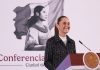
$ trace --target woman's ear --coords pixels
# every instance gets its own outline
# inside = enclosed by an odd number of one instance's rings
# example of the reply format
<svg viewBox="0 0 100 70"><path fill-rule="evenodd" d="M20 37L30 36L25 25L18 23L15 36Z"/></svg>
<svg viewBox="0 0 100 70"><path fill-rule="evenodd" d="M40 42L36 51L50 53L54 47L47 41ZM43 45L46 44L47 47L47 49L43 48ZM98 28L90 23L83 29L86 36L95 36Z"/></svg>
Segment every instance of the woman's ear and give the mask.
<svg viewBox="0 0 100 70"><path fill-rule="evenodd" d="M59 26L56 22L55 26L58 28L59 28Z"/></svg>
<svg viewBox="0 0 100 70"><path fill-rule="evenodd" d="M39 13L37 12L36 11L36 15L39 16Z"/></svg>

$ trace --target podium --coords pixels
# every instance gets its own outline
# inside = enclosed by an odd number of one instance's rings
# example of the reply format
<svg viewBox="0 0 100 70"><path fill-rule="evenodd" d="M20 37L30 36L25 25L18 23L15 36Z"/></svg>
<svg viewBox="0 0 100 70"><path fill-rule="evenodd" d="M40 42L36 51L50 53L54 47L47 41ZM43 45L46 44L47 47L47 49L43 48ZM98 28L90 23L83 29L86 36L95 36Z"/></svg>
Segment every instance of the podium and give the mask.
<svg viewBox="0 0 100 70"><path fill-rule="evenodd" d="M64 70L70 67L71 66L81 66L82 65L83 66L84 65L83 61L83 57L84 53L78 53L74 54L71 54L67 55L67 56L57 68L56 70ZM100 53L97 53L97 54L99 57L100 59Z"/></svg>
<svg viewBox="0 0 100 70"><path fill-rule="evenodd" d="M78 53L76 54L70 54L71 65L73 66L80 65L84 65L83 62L83 57L84 53ZM100 59L100 53L97 53L97 54L99 57Z"/></svg>

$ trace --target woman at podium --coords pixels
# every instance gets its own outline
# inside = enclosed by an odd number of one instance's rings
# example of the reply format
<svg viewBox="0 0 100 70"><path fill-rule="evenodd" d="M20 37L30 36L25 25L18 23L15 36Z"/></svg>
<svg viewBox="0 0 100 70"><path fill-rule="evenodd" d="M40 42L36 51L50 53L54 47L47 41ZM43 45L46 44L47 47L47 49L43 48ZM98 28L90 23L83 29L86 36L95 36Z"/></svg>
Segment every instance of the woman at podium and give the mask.
<svg viewBox="0 0 100 70"><path fill-rule="evenodd" d="M56 69L59 65L64 59L68 54L72 53L76 53L75 45L75 41L70 38L67 34L69 32L70 28L70 22L68 18L69 17L63 16L62 16L58 18L57 23L55 27L55 35L49 39L47 40L45 52L45 59L44 63L45 67L49 70L56 70Z"/></svg>

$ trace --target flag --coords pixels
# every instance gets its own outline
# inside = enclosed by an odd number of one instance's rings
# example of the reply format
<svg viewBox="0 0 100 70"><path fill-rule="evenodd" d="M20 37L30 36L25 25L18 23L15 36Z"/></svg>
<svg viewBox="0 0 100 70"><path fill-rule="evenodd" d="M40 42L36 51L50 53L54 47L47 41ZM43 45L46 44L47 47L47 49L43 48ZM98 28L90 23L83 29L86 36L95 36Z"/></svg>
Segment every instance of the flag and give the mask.
<svg viewBox="0 0 100 70"><path fill-rule="evenodd" d="M15 14L16 12L16 17L14 18L15 24L14 23L15 27L15 31L14 34L16 35L17 39L21 39L21 36L26 35L27 35L27 33L28 31L26 26L24 25L27 23L28 19L29 18L31 13L31 8L30 10L29 4L24 7L21 7L19 6L14 9Z"/></svg>

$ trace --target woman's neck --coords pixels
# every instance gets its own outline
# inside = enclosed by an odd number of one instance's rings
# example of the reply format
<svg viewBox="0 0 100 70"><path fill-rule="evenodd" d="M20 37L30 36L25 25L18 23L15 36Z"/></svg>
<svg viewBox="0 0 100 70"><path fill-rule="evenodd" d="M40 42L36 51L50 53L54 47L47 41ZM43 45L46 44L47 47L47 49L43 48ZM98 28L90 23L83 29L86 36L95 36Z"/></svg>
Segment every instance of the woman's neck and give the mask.
<svg viewBox="0 0 100 70"><path fill-rule="evenodd" d="M42 23L44 21L38 20L37 23Z"/></svg>
<svg viewBox="0 0 100 70"><path fill-rule="evenodd" d="M59 36L64 37L67 35L64 33L59 32Z"/></svg>

